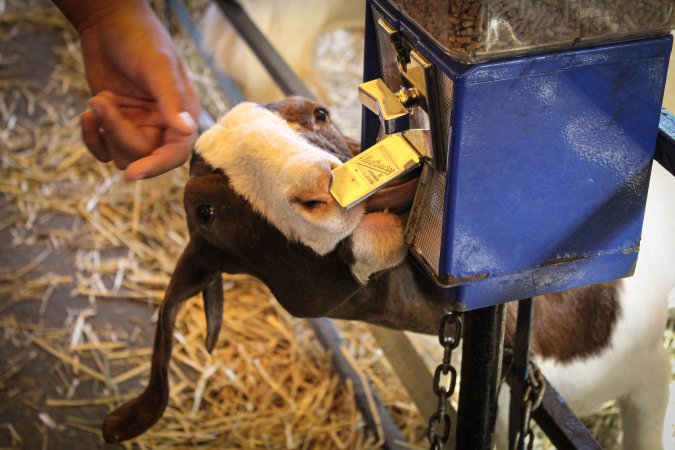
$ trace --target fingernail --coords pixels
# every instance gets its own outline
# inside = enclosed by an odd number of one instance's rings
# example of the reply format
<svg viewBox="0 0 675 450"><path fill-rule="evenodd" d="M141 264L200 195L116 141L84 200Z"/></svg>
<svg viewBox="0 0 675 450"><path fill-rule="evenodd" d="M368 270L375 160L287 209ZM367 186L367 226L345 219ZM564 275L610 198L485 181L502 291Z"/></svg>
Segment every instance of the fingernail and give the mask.
<svg viewBox="0 0 675 450"><path fill-rule="evenodd" d="M89 101L89 105L94 112L98 117L102 116L104 112L104 107L103 105L99 103L94 101Z"/></svg>
<svg viewBox="0 0 675 450"><path fill-rule="evenodd" d="M90 119L87 119L83 114L81 117L80 122L83 130L85 131L89 131L94 130L96 126L95 122Z"/></svg>
<svg viewBox="0 0 675 450"><path fill-rule="evenodd" d="M197 125L192 117L188 112L184 111L178 114L178 115L185 126L194 132L197 128Z"/></svg>
<svg viewBox="0 0 675 450"><path fill-rule="evenodd" d="M124 176L125 181L130 182L139 181L143 179L147 178L147 173L140 173L133 176L129 176L128 171L125 171L125 178Z"/></svg>

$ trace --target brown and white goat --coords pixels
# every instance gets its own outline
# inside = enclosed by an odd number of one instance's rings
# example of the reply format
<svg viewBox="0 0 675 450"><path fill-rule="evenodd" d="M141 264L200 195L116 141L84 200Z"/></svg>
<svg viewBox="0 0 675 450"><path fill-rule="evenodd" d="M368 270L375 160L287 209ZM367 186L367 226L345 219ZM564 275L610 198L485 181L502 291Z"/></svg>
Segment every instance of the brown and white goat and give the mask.
<svg viewBox="0 0 675 450"><path fill-rule="evenodd" d="M296 317L328 317L366 321L400 329L433 333L440 316L450 308L439 290L406 260L401 223L395 213L367 211L363 204L344 211L328 193L332 168L354 155L355 146L332 125L324 106L298 97L265 106L248 103L238 105L198 139L185 194L185 207L191 239L176 267L161 308L155 340L150 382L143 394L107 416L103 435L108 442L128 439L142 433L160 418L168 401L167 369L171 352L173 328L178 307L185 300L203 290L207 321L207 346L211 350L216 342L224 309L220 273L246 273L261 279L285 308ZM667 299L675 290L675 210L675 181L655 164L651 183L639 263L633 278L536 298L532 348L539 367L578 414L589 414L609 400L618 398L624 424L624 447L628 449L660 449L664 413L668 397L669 361L661 341L667 314ZM385 191L371 203L390 204L393 191ZM506 343L512 340L514 329L513 311L510 307Z"/></svg>

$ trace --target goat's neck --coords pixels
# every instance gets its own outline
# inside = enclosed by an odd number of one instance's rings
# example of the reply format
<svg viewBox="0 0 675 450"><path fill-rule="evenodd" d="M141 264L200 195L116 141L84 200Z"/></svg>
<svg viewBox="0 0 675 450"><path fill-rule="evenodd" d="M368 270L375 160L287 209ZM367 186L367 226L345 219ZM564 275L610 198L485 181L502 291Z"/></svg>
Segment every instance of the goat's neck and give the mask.
<svg viewBox="0 0 675 450"><path fill-rule="evenodd" d="M396 329L427 333L435 333L442 315L451 309L451 303L443 298L443 290L437 287L408 261L404 261L401 265L393 269L374 275L368 285L361 288L348 298L346 302L329 312L329 317L350 320L359 320Z"/></svg>
<svg viewBox="0 0 675 450"><path fill-rule="evenodd" d="M359 288L359 284L354 278L350 269L336 253L319 257L310 249L300 244L289 242L275 230L270 230L267 238L269 242L276 241L271 245L266 246L266 258L256 258L253 264L246 271L264 282L276 298L286 310L296 317L318 317L323 316L349 299Z"/></svg>

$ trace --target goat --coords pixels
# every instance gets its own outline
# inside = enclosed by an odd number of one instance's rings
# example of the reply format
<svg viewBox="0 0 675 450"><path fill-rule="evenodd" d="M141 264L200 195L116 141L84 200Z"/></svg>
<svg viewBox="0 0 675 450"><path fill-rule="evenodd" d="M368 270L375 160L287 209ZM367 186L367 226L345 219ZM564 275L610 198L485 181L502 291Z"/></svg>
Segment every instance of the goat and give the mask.
<svg viewBox="0 0 675 450"><path fill-rule="evenodd" d="M211 351L216 343L222 318L223 304L221 272L251 274L266 284L283 307L295 316L361 320L398 329L434 333L438 319L453 307L444 300L443 289L432 284L407 260L401 221L392 211L373 211L372 205L395 203L405 208L409 186L382 190L368 205L360 204L346 211L329 194L331 169L358 152L358 146L334 127L324 106L295 96L281 102L262 106L246 102L235 107L197 141L183 200L191 239L178 262L161 306L154 344L149 385L141 395L111 413L104 422L103 435L107 442L123 441L142 433L160 418L168 401L167 368L171 354L173 327L179 305L202 290L207 320L207 348ZM675 211L667 209L675 204L675 183L668 173L654 165L639 262L634 277L536 298L532 345L535 361L577 414L590 414L608 400L618 399L624 421L624 448L659 449L671 367L661 341L667 315L667 297L675 292ZM508 305L506 345L513 344L515 307ZM497 429L503 431L505 407Z"/></svg>
<svg viewBox="0 0 675 450"><path fill-rule="evenodd" d="M247 0L240 3L261 31L280 53L282 57L319 98L327 100L325 89L315 68L314 60L318 41L321 35L340 28L363 29L365 22L365 0L325 0L321 1L291 0L278 1L262 0ZM238 84L247 98L257 102L266 102L282 99L282 93L258 60L224 17L215 4L211 4L207 9L201 24L204 35L204 44L207 51L213 55L216 64Z"/></svg>

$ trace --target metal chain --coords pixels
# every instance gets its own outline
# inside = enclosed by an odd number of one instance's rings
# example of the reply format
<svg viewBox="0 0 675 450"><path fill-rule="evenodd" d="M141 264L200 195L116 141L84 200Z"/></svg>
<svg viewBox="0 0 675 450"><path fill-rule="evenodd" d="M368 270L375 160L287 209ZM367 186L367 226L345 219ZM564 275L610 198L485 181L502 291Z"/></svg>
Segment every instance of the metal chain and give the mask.
<svg viewBox="0 0 675 450"><path fill-rule="evenodd" d="M443 446L449 439L452 424L451 419L447 412L447 401L453 394L456 386L457 376L457 370L451 365L452 351L458 347L461 339L462 331L462 319L460 313L450 312L442 317L438 334L440 343L444 350L442 362L435 370L433 381L433 390L438 399L437 411L431 416L428 425L428 436L431 450L442 450ZM437 433L436 427L441 426L442 433Z"/></svg>
<svg viewBox="0 0 675 450"><path fill-rule="evenodd" d="M533 449L534 438L534 434L530 426L531 419L531 415L541 404L546 388L546 383L541 372L537 366L531 360L527 362L529 367L528 373L528 377L525 383L525 388L523 398L524 411L521 424L521 428L516 435L514 442L514 450L525 448L529 450Z"/></svg>

